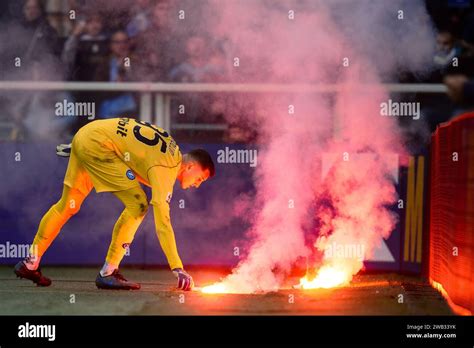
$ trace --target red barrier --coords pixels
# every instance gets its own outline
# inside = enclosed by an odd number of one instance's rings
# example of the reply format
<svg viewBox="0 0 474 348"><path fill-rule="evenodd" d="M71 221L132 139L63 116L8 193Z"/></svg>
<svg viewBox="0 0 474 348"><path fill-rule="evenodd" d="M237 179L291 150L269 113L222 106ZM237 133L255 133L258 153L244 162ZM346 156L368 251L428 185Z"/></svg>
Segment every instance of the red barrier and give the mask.
<svg viewBox="0 0 474 348"><path fill-rule="evenodd" d="M429 276L431 284L443 293L455 312L459 314L472 315L474 311L474 112L457 117L440 126L432 136L431 151L431 171L430 228Z"/></svg>

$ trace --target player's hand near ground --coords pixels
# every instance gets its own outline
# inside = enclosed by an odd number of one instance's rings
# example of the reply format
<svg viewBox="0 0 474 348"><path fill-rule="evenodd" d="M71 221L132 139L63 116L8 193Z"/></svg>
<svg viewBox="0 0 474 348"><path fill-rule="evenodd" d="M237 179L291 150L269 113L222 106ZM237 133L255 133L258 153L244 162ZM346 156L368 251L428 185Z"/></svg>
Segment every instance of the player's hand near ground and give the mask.
<svg viewBox="0 0 474 348"><path fill-rule="evenodd" d="M177 277L178 281L177 288L186 291L190 291L194 287L194 283L192 278L187 272L180 268L176 268L172 270L175 276Z"/></svg>

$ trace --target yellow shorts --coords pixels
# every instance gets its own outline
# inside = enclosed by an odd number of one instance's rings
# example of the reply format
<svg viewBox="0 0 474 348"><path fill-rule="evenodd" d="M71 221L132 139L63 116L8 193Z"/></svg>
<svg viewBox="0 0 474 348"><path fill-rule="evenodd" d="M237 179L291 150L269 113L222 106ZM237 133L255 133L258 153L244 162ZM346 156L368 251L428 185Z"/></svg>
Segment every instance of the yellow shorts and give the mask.
<svg viewBox="0 0 474 348"><path fill-rule="evenodd" d="M113 192L126 190L140 185L131 169L128 166L114 151L105 145L109 141L106 136L99 131L86 125L77 132L73 139L72 144L71 154L64 180L64 184L69 187L77 189L87 195L91 190L93 186L97 192Z"/></svg>

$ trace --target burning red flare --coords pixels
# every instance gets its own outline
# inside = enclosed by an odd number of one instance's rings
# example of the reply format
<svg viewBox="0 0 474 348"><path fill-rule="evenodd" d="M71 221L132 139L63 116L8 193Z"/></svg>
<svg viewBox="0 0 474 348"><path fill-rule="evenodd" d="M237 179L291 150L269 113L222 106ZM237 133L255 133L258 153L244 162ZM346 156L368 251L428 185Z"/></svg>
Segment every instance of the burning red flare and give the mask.
<svg viewBox="0 0 474 348"><path fill-rule="evenodd" d="M204 293L228 293L230 292L228 288L222 283L216 283L211 285L203 287L200 291Z"/></svg>
<svg viewBox="0 0 474 348"><path fill-rule="evenodd" d="M351 273L341 268L327 265L322 267L317 274L313 279L309 279L307 275L299 280L300 282L297 288L305 289L326 288L330 288L347 285L353 277Z"/></svg>

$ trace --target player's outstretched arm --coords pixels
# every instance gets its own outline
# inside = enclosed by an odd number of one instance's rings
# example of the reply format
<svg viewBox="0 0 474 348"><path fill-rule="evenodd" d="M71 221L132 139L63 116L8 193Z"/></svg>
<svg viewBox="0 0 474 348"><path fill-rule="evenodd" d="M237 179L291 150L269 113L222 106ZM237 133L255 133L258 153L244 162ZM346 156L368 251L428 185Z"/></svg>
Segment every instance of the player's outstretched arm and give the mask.
<svg viewBox="0 0 474 348"><path fill-rule="evenodd" d="M182 262L179 256L176 244L175 237L171 222L169 202L171 198L175 176L175 172L163 167L155 167L150 170L148 174L152 190L152 198L151 203L153 210L156 232L158 238L163 251L168 261L170 268L178 279L178 288L184 290L191 290L193 285L192 277L185 272Z"/></svg>
<svg viewBox="0 0 474 348"><path fill-rule="evenodd" d="M152 202L157 236L170 266L174 274L178 280L178 288L186 291L191 290L194 284L192 278L188 273L184 271L182 262L179 256L177 248L173 229L172 228L169 213L169 206L165 202L166 206L155 204Z"/></svg>
<svg viewBox="0 0 474 348"><path fill-rule="evenodd" d="M171 225L169 214L169 207L167 203L165 203L166 206L157 204L152 201L154 216L156 231L157 236L164 253L172 270L178 268L183 269L183 265L179 256L177 248L173 229Z"/></svg>

